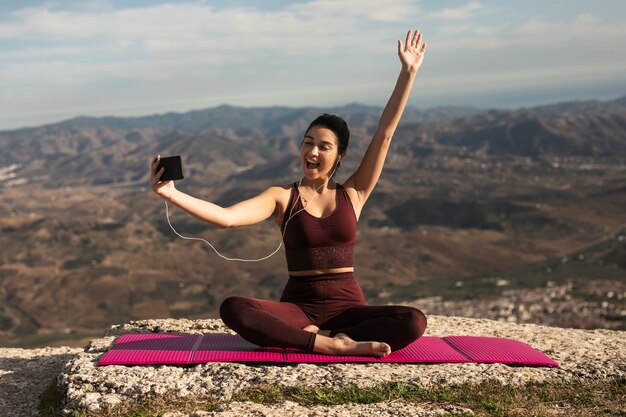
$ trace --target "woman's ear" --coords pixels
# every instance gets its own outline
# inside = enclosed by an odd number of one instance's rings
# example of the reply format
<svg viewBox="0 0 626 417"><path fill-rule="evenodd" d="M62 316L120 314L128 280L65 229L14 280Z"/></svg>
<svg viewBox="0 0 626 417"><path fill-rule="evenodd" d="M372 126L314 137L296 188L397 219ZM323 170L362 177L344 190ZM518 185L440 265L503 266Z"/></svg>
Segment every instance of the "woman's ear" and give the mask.
<svg viewBox="0 0 626 417"><path fill-rule="evenodd" d="M339 168L340 166L340 162L343 157L345 157L345 152L342 154L338 154L337 162L336 163L336 167Z"/></svg>

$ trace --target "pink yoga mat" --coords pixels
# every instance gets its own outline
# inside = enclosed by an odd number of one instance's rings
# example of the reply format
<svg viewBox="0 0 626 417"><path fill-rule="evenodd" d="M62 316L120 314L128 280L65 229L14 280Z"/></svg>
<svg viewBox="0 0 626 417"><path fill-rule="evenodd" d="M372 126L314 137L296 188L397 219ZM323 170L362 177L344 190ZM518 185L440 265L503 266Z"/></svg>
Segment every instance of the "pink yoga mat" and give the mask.
<svg viewBox="0 0 626 417"><path fill-rule="evenodd" d="M515 340L474 336L422 337L403 349L393 352L385 358L358 356L345 356L316 354L295 349L270 348L257 346L236 335L220 334L191 335L185 334L150 333L129 333L119 337L108 351L103 355L98 364L105 365L196 364L210 362L268 362L317 363L359 362L404 363L446 363L463 362L500 363L516 365L560 366L544 354L521 342Z"/></svg>
<svg viewBox="0 0 626 417"><path fill-rule="evenodd" d="M510 339L490 337L460 336L449 336L444 339L460 351L467 355L473 362L482 363L504 363L514 365L526 365L549 366L559 367L558 363L551 359L543 353L519 341Z"/></svg>
<svg viewBox="0 0 626 417"><path fill-rule="evenodd" d="M207 334L201 337L201 341L189 363L197 364L211 362L284 362L285 358L284 349L261 347L245 340L239 336L226 334Z"/></svg>
<svg viewBox="0 0 626 417"><path fill-rule="evenodd" d="M116 340L112 348L107 351L100 361L98 365L121 364L127 365L142 364L179 364L188 363L199 340L199 335L177 334L143 333L128 333L121 336Z"/></svg>
<svg viewBox="0 0 626 417"><path fill-rule="evenodd" d="M402 349L397 351L393 351L390 355L380 359L380 362L391 363L447 363L472 362L467 357L453 347L446 343L445 338L432 337L424 336Z"/></svg>

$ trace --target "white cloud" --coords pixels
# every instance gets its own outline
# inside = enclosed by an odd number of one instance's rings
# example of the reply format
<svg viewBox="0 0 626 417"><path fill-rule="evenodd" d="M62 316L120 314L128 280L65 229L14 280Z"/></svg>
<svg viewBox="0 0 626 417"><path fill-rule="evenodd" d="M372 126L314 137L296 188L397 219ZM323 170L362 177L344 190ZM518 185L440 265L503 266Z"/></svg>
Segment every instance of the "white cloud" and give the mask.
<svg viewBox="0 0 626 417"><path fill-rule="evenodd" d="M335 16L345 19L362 19L374 21L395 22L411 22L418 16L421 9L418 2L414 0L397 0L393 1L383 0L344 0L340 1L334 0L314 0L310 2L294 4L287 9L296 12L297 14L306 18L327 18Z"/></svg>
<svg viewBox="0 0 626 417"><path fill-rule="evenodd" d="M0 98L0 106L18 115L60 114L65 112L119 110L137 108L169 110L166 105L173 103L180 108L181 103L200 102L203 94L211 94L211 105L220 97L262 104L262 100L291 100L292 104L302 104L333 92L341 95L344 82L337 79L347 72L354 82L380 64L380 60L366 65L381 50L388 55L390 63L396 63L394 40L389 41L390 32L381 27L373 29L369 23L406 17L414 0L399 1L394 7L384 8L381 1L366 5L351 1L341 2L314 1L298 7L292 5L273 11L238 7L218 10L205 3L175 3L116 9L106 2L93 2L86 7L63 9L50 4L22 9L4 16L0 21L0 78L6 88ZM32 96L19 95L19 91L30 91ZM390 35L401 37L404 29Z"/></svg>
<svg viewBox="0 0 626 417"><path fill-rule="evenodd" d="M587 46L595 48L601 48L608 42L610 46L620 43L622 47L626 38L626 27L623 23L613 24L604 21L600 18L591 14L580 14L570 21L552 21L536 18L530 19L519 27L514 33L521 42L526 39L536 45L555 47L574 47Z"/></svg>
<svg viewBox="0 0 626 417"><path fill-rule="evenodd" d="M545 88L570 85L586 85L623 80L626 73L626 54L621 53L626 35L626 26L618 23L612 23L591 14L580 14L568 20L554 20L530 18L517 25L507 24L500 27L479 27L463 26L461 34L447 29L445 33L436 33L429 42L429 61L425 63L425 74L430 74L430 65L438 69L429 76L431 87L438 86L459 93L470 92Z"/></svg>
<svg viewBox="0 0 626 417"><path fill-rule="evenodd" d="M371 40L369 32L358 31L358 23L365 24L370 21L411 21L418 11L416 0L404 0L391 3L379 0L364 2L352 0L340 1L315 0L307 3L292 5L277 11L264 11L254 8L237 8L217 10L205 4L193 3L160 4L147 7L116 10L84 10L77 11L53 10L47 7L27 8L13 12L5 22L0 22L0 39L11 40L58 42L69 41L127 41L132 40L153 46L157 44L183 46L196 43L211 37L219 37L223 44L233 43L242 48L263 47L277 49L289 48L293 52L308 44L307 40L315 38L316 44L343 44L344 39L355 40L360 37L366 40Z"/></svg>
<svg viewBox="0 0 626 417"><path fill-rule="evenodd" d="M535 18L531 18L517 26L510 24L492 27L475 27L465 26L461 27L467 35L460 38L437 39L431 43L441 49L452 50L475 50L479 51L518 48L533 48L519 51L525 53L535 50L546 50L560 48L564 50L571 49L583 52L579 49L586 46L595 50L606 48L618 50L626 38L626 26L622 24L612 24L604 21L598 17L588 14L581 14L568 21L552 21ZM445 35L454 34L452 30L446 30Z"/></svg>
<svg viewBox="0 0 626 417"><path fill-rule="evenodd" d="M275 11L264 11L254 8L215 9L204 3L171 3L138 8L113 9L99 1L79 10L62 10L45 6L26 8L12 13L0 25L0 41L17 41L25 45L18 50L0 50L0 75L14 82L30 80L53 80L57 83L71 85L90 82L101 77L137 78L143 80L173 77L207 67L214 68L226 63L255 65L258 60L271 56L277 59L287 59L291 56L314 59L339 54L346 56L359 53L369 56L376 51L394 51L395 44L387 39L390 33L365 27L369 21L408 18L417 6L414 0L403 0L385 8L385 1L368 2L316 0Z"/></svg>
<svg viewBox="0 0 626 417"><path fill-rule="evenodd" d="M221 62L249 62L253 64L257 60L272 54L278 57L300 56L305 57L328 56L334 53L371 53L378 50L393 50L394 44L390 44L381 31L359 28L369 19L383 19L395 17L411 5L412 1L402 1L385 11L380 1L366 7L358 7L355 1L329 2L317 1L270 12L252 8L242 8L217 10L200 3L185 3L165 4L119 10L95 8L76 10L57 10L46 7L21 9L11 14L8 19L0 23L0 41L25 43L20 52L0 50L0 56L25 62L77 59L98 72L103 63L129 61L128 55L151 57L154 66L168 66L167 61L185 59L190 56L203 57L198 60L217 65ZM15 66L21 63L5 63L0 67ZM33 41L38 46L27 46ZM352 14L342 13L353 10Z"/></svg>
<svg viewBox="0 0 626 417"><path fill-rule="evenodd" d="M476 35L487 36L494 36L504 32L507 29L511 27L509 23L499 25L493 26L486 26L472 27L470 31Z"/></svg>
<svg viewBox="0 0 626 417"><path fill-rule="evenodd" d="M450 36L457 35L463 33L468 33L474 28L470 25L465 25L455 24L457 25L442 26L437 28L437 33L441 35Z"/></svg>
<svg viewBox="0 0 626 417"><path fill-rule="evenodd" d="M428 16L429 19L460 20L467 20L473 18L476 14L476 12L480 10L482 6L479 2L473 1L461 7L453 8L447 8L437 11L429 13Z"/></svg>
<svg viewBox="0 0 626 417"><path fill-rule="evenodd" d="M548 85L588 79L618 79L619 71L626 72L626 55L621 52L626 34L626 26L601 14L580 13L571 18L548 19L539 12L526 14L519 24L501 6L498 10L470 0L459 7L426 13L418 0L377 1L347 0L313 0L266 11L259 7L226 6L218 9L209 1L190 1L119 8L105 0L92 0L69 7L59 1L0 15L0 103L1 113L16 112L22 114L80 108L116 110L119 102L128 108L167 111L170 104L180 110L181 103L204 103L202 96L211 94L206 104L217 104L216 100L232 101L241 105L335 103L359 100L385 100L396 70L395 39L403 39L407 29L421 23L430 48L420 78L420 92L436 96L441 91L487 90L515 86Z"/></svg>
<svg viewBox="0 0 626 417"><path fill-rule="evenodd" d="M168 80L183 70L185 76L216 75L217 71L214 67L224 62L220 56L206 55L208 56L179 58L175 61L137 58L121 61L95 64L69 60L47 60L39 62L35 65L31 63L10 62L0 66L0 79L11 80L13 84L30 85L34 82L48 84L57 88L63 86L77 86L94 82L113 79L124 80L138 80L142 82Z"/></svg>
<svg viewBox="0 0 626 417"><path fill-rule="evenodd" d="M469 35L488 36L494 36L503 32L511 26L509 23L493 26L486 26L462 25L460 24L443 26L438 28L437 32L442 35L451 36L463 34Z"/></svg>

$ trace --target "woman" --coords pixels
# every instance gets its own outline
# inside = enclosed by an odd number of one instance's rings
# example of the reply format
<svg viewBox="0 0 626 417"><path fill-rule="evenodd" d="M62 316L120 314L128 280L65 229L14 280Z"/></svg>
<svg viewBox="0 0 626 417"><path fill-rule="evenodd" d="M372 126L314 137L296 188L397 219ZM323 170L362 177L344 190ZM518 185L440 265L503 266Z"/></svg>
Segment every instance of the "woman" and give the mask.
<svg viewBox="0 0 626 417"><path fill-rule="evenodd" d="M164 169L157 171L159 156L152 163L151 182L154 192L194 216L222 228L252 225L271 217L282 230L290 276L279 302L245 297L228 297L221 305L220 314L224 322L248 341L263 346L295 348L331 355L357 355L383 357L408 345L422 335L426 327L426 318L422 312L414 308L402 306L368 306L354 275L354 246L357 222L364 205L374 188L382 171L389 145L407 102L416 75L426 50L420 31L408 32L404 45L398 40L398 53L402 66L395 88L383 112L376 132L357 171L340 186L332 178L347 150L349 132L345 121L337 116L323 115L314 120L305 133L300 154L303 176L299 183L287 186L272 186L257 196L226 208L196 198L176 190L172 181L159 181Z"/></svg>

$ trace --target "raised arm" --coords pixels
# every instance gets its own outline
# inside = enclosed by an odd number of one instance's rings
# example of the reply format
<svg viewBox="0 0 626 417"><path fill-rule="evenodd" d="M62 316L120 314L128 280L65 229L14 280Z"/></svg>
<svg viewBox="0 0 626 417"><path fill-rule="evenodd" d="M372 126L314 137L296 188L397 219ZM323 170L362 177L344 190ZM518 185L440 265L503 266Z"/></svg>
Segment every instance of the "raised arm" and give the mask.
<svg viewBox="0 0 626 417"><path fill-rule="evenodd" d="M344 186L354 188L357 192L361 206L365 203L377 183L382 171L391 140L407 103L415 77L423 59L428 44L422 42L422 34L417 30L412 34L409 29L404 45L398 39L398 54L402 64L402 68L391 96L382 114L376 131L371 141L360 165L353 175L345 182Z"/></svg>
<svg viewBox="0 0 626 417"><path fill-rule="evenodd" d="M278 187L271 187L255 197L245 200L230 207L225 208L210 202L196 198L176 189L172 181L159 181L164 169L156 171L159 161L158 155L151 164L151 185L154 191L167 201L177 206L193 216L222 228L245 226L258 223L272 216L276 211L277 203L282 189Z"/></svg>

